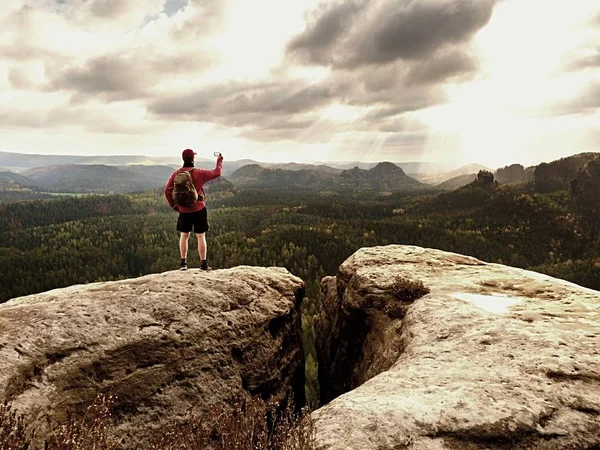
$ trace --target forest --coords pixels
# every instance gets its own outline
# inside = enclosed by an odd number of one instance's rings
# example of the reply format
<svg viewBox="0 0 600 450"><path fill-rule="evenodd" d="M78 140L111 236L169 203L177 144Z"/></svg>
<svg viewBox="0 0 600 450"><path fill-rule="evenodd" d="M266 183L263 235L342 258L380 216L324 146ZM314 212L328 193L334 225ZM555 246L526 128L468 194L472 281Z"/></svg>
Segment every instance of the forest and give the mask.
<svg viewBox="0 0 600 450"><path fill-rule="evenodd" d="M316 372L312 318L319 308L321 277L334 274L342 262L361 247L392 244L406 244L440 249L470 255L486 261L538 271L594 289L600 290L600 242L598 238L597 183L597 178L583 176L569 188L540 193L532 182L516 186L501 185L481 174L475 182L451 192L345 193L318 192L297 194L288 190L239 190L226 185L209 194L209 262L213 268L226 268L239 265L283 266L307 282L303 319L307 364L308 396L315 404L319 398ZM175 229L177 214L167 206L161 190L135 194L72 196L48 199L12 200L0 204L0 301L80 283L120 279L178 269L178 235ZM198 254L191 251L188 258L189 267L199 267Z"/></svg>

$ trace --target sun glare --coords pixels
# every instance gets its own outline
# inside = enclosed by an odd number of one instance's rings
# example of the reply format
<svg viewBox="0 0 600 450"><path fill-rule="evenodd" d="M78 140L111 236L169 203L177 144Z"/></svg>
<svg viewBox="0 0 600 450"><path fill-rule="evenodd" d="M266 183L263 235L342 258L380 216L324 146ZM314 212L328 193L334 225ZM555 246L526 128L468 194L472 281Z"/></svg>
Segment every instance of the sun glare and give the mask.
<svg viewBox="0 0 600 450"><path fill-rule="evenodd" d="M586 45L587 33L576 31L583 29L597 7L588 2L578 1L570 3L535 0L525 1L508 0L497 5L489 24L476 35L474 43L480 59L480 71L476 79L465 83L447 85L448 104L420 111L416 114L430 127L426 152L431 155L450 156L465 163L477 161L495 168L509 160L525 163L536 161L530 151L541 146L548 133L581 133L569 121L548 117L560 113L560 108L594 80L592 75L564 73L564 64ZM547 145L549 153L554 150Z"/></svg>

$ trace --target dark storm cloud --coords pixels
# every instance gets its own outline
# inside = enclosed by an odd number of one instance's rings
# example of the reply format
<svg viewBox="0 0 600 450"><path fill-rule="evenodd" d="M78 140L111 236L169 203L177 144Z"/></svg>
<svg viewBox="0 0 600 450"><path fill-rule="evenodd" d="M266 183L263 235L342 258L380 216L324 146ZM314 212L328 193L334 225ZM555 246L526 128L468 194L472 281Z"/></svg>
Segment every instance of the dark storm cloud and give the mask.
<svg viewBox="0 0 600 450"><path fill-rule="evenodd" d="M313 120L296 120L285 119L281 120L276 120L268 124L268 128L275 130L299 130L306 129L316 122Z"/></svg>
<svg viewBox="0 0 600 450"><path fill-rule="evenodd" d="M243 128L237 134L237 136L263 142L275 142L289 140L298 143L308 144L313 143L324 143L329 141L334 137L336 130L330 126L326 129L321 129L318 127L311 127L292 129L282 129L265 127Z"/></svg>
<svg viewBox="0 0 600 450"><path fill-rule="evenodd" d="M355 129L362 131L398 131L399 124L397 116L441 103L446 99L441 87L423 85L407 86L399 82L388 82L397 79L401 81L403 68L385 67L367 67L351 71L337 70L331 76L316 84L309 84L300 80L248 84L236 83L208 86L194 92L148 100L147 107L150 112L168 120L186 120L215 123L230 127L239 127L243 136L270 141L281 139L298 139L305 141L310 138L305 135L305 130L310 126L312 134L331 135L326 130ZM320 111L331 104L375 108L356 122L345 125L332 123Z"/></svg>
<svg viewBox="0 0 600 450"><path fill-rule="evenodd" d="M89 61L83 66L69 68L56 75L51 87L56 90L72 90L80 93L89 94L105 93L112 99L132 99L141 95L139 79L140 74L133 65L127 63L125 59L118 56L103 56Z"/></svg>
<svg viewBox="0 0 600 450"><path fill-rule="evenodd" d="M395 106L385 106L383 107L379 107L370 111L364 116L364 120L376 120L385 119L389 117L398 115L398 114L402 113L402 108Z"/></svg>
<svg viewBox="0 0 600 450"><path fill-rule="evenodd" d="M365 65L379 65L401 60L416 60L429 58L437 51L449 45L461 45L467 43L475 33L489 22L496 0L465 1L461 0L399 0L372 1L366 8L361 4L352 8L339 5L331 9L322 11L318 19L309 24L305 32L293 39L287 47L289 55L307 55L310 62L340 67L353 68ZM354 20L357 15L362 20Z"/></svg>
<svg viewBox="0 0 600 450"><path fill-rule="evenodd" d="M365 67L354 70L335 70L327 81L337 98L344 103L355 106L375 106L396 108L396 114L421 109L445 101L445 95L439 85L417 85L411 86L407 85L404 78L406 70L399 62L398 67L390 71L390 66L372 67Z"/></svg>
<svg viewBox="0 0 600 450"><path fill-rule="evenodd" d="M83 102L87 99L100 97L110 101L129 100L153 95L151 88L175 75L205 70L210 67L211 61L205 57L186 53L163 55L154 53L138 52L120 55L106 55L88 60L82 65L59 67L47 66L47 72L51 81L46 90L53 91L62 90L75 92L78 100Z"/></svg>
<svg viewBox="0 0 600 450"><path fill-rule="evenodd" d="M457 51L451 51L449 52L441 52L431 58L412 65L405 81L409 84L429 84L446 81L451 78L472 74L476 72L478 67L475 58L463 52Z"/></svg>
<svg viewBox="0 0 600 450"><path fill-rule="evenodd" d="M468 51L473 35L488 23L497 0L468 1L464 0L358 0L350 2L337 2L328 6L320 5L308 19L305 31L291 40L286 49L288 57L304 63L329 66L333 69L329 77L320 83L331 96L331 102L358 107L367 107L371 110L352 125L359 131L378 131L393 135L401 131L396 139L406 139L407 124L402 115L443 103L447 100L443 85L449 81L464 81L473 77L478 71L478 59ZM395 145L394 139L388 136L387 145Z"/></svg>
<svg viewBox="0 0 600 450"><path fill-rule="evenodd" d="M193 93L170 97L151 102L149 106L150 111L160 115L201 119L210 117L227 121L229 117L240 115L251 116L255 115L260 116L264 115L266 119L271 119L270 115L290 115L310 111L331 102L334 94L329 87L318 85L306 85L298 80L287 83L237 84L209 86Z"/></svg>
<svg viewBox="0 0 600 450"><path fill-rule="evenodd" d="M332 48L336 43L338 39L349 29L357 14L368 2L364 0L362 1L350 1L332 5L322 4L312 13L312 21L308 26L306 31L292 40L288 45L288 52L295 53L310 63L327 65L330 56Z"/></svg>

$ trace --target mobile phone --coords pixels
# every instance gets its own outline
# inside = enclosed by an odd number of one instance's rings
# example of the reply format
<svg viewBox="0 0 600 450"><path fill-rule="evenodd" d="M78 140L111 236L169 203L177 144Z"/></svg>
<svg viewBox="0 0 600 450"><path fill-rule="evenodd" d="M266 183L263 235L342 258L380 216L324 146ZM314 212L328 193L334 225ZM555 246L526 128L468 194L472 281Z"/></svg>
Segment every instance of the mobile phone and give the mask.
<svg viewBox="0 0 600 450"><path fill-rule="evenodd" d="M219 152L214 152L214 156L217 157L221 156L221 153Z"/></svg>

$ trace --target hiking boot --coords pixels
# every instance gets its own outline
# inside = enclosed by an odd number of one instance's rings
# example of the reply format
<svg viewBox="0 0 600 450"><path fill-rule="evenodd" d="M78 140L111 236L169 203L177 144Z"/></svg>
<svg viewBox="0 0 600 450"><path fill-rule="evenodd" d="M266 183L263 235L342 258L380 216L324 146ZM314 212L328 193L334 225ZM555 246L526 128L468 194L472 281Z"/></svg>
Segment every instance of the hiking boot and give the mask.
<svg viewBox="0 0 600 450"><path fill-rule="evenodd" d="M181 262L180 266L180 270L184 271L188 269L187 264L186 262Z"/></svg>
<svg viewBox="0 0 600 450"><path fill-rule="evenodd" d="M206 271L210 271L213 269L207 264L202 264L200 268L200 270Z"/></svg>

